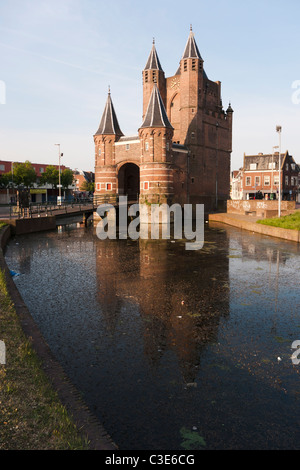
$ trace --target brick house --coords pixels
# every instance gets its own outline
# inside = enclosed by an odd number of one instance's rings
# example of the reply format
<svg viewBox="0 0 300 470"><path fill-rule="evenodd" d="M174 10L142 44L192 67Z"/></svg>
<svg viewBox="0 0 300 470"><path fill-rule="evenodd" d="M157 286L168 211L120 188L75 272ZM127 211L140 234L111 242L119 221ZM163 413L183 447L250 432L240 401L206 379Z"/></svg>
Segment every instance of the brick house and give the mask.
<svg viewBox="0 0 300 470"><path fill-rule="evenodd" d="M278 199L279 187L279 152L272 154L244 155L243 178L243 199L252 199L257 198L258 194L265 199ZM282 200L297 200L299 192L299 174L300 168L291 155L287 151L280 156L281 169L280 173L281 179L281 186Z"/></svg>
<svg viewBox="0 0 300 470"><path fill-rule="evenodd" d="M87 191L83 191L81 186L85 183L94 183L95 180L95 176L93 172L81 170L79 169L75 169L74 172L74 178L75 192L78 193L83 193L81 192L87 193Z"/></svg>
<svg viewBox="0 0 300 470"><path fill-rule="evenodd" d="M142 122L135 136L124 136L120 128L109 90L107 101L99 127L94 136L95 150L95 195L106 195L114 199L117 195L126 194L132 200L155 202L205 204L205 210L209 211L225 205L230 193L230 164L232 144L232 125L233 111L230 105L225 113L223 109L221 97L221 82L210 81L203 67L204 64L191 29L178 69L174 75L166 78L159 60L154 41L147 63L143 71L143 109Z"/></svg>

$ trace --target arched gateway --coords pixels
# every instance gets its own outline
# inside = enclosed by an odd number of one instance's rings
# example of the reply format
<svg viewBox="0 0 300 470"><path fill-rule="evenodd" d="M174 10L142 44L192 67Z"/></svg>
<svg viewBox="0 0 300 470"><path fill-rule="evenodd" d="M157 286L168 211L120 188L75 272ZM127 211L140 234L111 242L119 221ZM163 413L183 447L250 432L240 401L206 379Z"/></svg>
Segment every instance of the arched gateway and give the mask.
<svg viewBox="0 0 300 470"><path fill-rule="evenodd" d="M128 197L128 202L137 202L139 198L140 188L140 175L139 166L131 162L123 164L119 169L118 174L118 195L124 195Z"/></svg>

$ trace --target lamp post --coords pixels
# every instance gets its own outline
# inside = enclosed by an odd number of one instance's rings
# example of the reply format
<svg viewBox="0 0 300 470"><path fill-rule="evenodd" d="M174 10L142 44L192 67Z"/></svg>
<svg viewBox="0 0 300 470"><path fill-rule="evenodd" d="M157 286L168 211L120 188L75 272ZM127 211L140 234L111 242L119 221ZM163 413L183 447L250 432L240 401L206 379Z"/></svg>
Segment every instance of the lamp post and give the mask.
<svg viewBox="0 0 300 470"><path fill-rule="evenodd" d="M278 217L281 217L281 135L282 127L280 126L276 126L276 132L278 132L279 136L279 190L278 207Z"/></svg>
<svg viewBox="0 0 300 470"><path fill-rule="evenodd" d="M59 152L59 184L58 186L59 190L59 194L58 205L61 205L61 173L60 164L60 160L63 155L63 153L60 153L60 144L53 144L57 146L58 146Z"/></svg>
<svg viewBox="0 0 300 470"><path fill-rule="evenodd" d="M271 192L273 195L274 185L274 171L273 173L274 167L274 150L280 147L276 146L273 146L272 161L272 179Z"/></svg>

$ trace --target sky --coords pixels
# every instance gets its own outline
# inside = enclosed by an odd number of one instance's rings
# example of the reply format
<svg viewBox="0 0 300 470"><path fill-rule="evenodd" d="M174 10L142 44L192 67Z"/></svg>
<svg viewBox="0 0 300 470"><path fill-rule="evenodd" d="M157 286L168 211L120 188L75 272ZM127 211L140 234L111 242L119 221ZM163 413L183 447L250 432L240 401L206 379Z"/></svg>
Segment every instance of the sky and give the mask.
<svg viewBox="0 0 300 470"><path fill-rule="evenodd" d="M121 0L0 0L0 160L29 161L33 163L58 164L58 142L63 156L60 163L71 168L94 172L94 145L93 136L98 129L110 86L112 100L123 135L136 135L142 121L142 71L146 64L154 37L158 55L166 77L175 75L187 41L191 24L209 79L222 82L222 101L225 111L230 101L234 111L232 171L243 166L243 154L272 153L273 147L280 144L276 126L282 126L281 151L288 150L300 164L300 141L299 137L300 111L300 4L299 0L253 0L249 2L234 0L215 0L211 2L199 0L153 0L149 2Z"/></svg>

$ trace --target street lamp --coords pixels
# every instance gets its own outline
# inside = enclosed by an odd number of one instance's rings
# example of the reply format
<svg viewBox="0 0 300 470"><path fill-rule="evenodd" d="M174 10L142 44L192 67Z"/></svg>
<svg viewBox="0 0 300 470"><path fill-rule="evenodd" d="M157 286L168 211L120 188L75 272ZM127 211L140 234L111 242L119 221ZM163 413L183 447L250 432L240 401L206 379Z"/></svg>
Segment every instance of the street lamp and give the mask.
<svg viewBox="0 0 300 470"><path fill-rule="evenodd" d="M58 184L59 192L59 196L58 205L61 205L61 173L60 164L60 160L63 155L63 153L60 153L60 144L53 144L57 146L58 146L59 154L59 186Z"/></svg>
<svg viewBox="0 0 300 470"><path fill-rule="evenodd" d="M279 136L279 190L278 207L278 217L281 217L281 135L282 127L280 126L276 126L276 132L278 132Z"/></svg>
<svg viewBox="0 0 300 470"><path fill-rule="evenodd" d="M274 150L280 147L276 146L273 146L272 161L272 179L271 192L273 195L274 185L274 172L273 174L274 166Z"/></svg>

